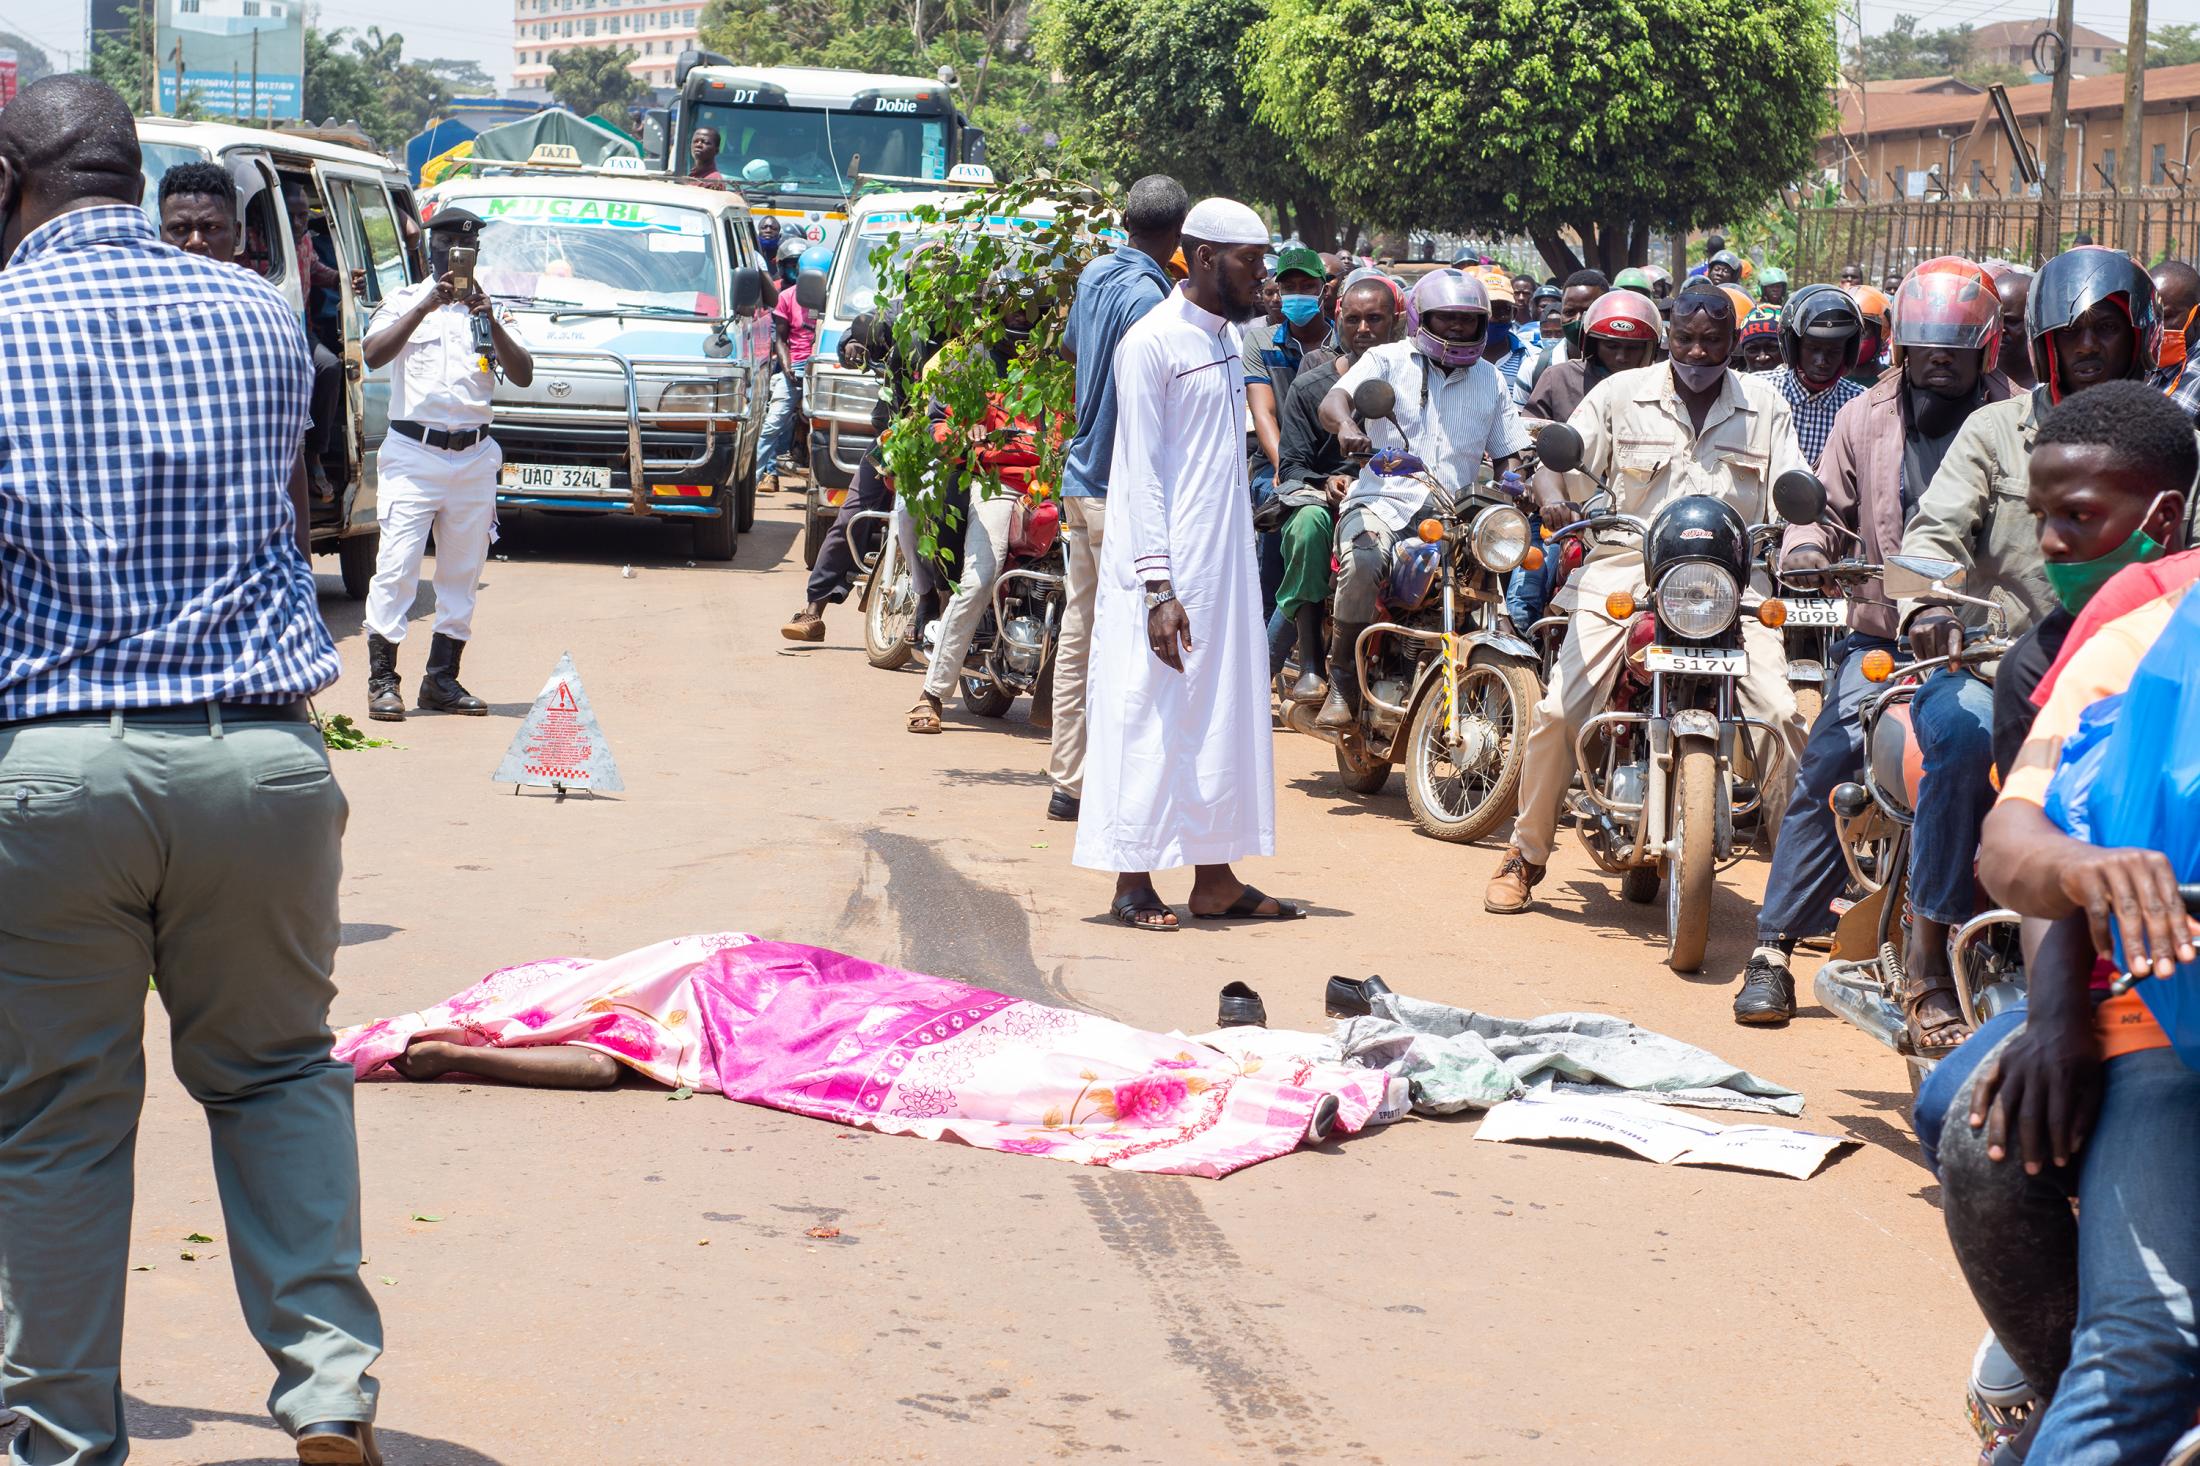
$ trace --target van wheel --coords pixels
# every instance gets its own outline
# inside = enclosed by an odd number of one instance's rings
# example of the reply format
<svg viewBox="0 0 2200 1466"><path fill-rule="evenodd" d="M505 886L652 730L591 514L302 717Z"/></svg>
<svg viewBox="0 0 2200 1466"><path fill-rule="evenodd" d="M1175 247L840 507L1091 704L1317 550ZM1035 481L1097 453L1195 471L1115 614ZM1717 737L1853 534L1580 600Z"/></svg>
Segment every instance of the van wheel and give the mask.
<svg viewBox="0 0 2200 1466"><path fill-rule="evenodd" d="M715 517L692 521L693 546L695 557L699 560L722 562L734 559L738 538L737 520L738 510L736 490L722 488L714 497L715 507L720 511Z"/></svg>
<svg viewBox="0 0 2200 1466"><path fill-rule="evenodd" d="M365 600L376 570L379 546L379 530L368 533L346 537L338 543L338 556L342 583L346 596L354 600Z"/></svg>
<svg viewBox="0 0 2200 1466"><path fill-rule="evenodd" d="M736 489L736 529L740 534L752 531L756 522L758 487L758 473L754 463L742 477Z"/></svg>
<svg viewBox="0 0 2200 1466"><path fill-rule="evenodd" d="M805 568L814 569L817 560L830 539L833 526L837 520L837 514L824 516L813 513L806 515L803 552Z"/></svg>

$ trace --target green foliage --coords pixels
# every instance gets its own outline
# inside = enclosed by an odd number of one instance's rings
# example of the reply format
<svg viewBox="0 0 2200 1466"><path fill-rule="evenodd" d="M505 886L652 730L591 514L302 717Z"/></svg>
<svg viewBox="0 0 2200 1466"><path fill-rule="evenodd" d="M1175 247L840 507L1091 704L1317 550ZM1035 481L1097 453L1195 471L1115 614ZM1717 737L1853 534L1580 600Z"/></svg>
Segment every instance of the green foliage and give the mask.
<svg viewBox="0 0 2200 1466"><path fill-rule="evenodd" d="M494 78L477 62L471 59L431 58L416 63L421 70L433 78L450 96L495 96L499 93Z"/></svg>
<svg viewBox="0 0 2200 1466"><path fill-rule="evenodd" d="M960 484L974 501L1005 492L1000 476L967 456L968 431L982 422L995 395L1009 417L1043 425L1034 484L1058 485L1066 430L1073 419L1075 372L1060 349L1077 274L1100 248L1100 231L1117 226L1117 208L1095 188L1041 173L915 211L917 227L888 237L872 254L880 279L879 302L899 304L894 331L897 355L915 371L937 345L920 386L892 404L893 419L880 445L882 468L917 520L924 554L935 554L943 535L959 534L963 520L943 502L947 489ZM1006 335L1006 320L1019 299L1033 329L1019 346ZM1020 298L987 287L1006 269L1020 275ZM951 429L944 444L933 433L929 413L937 405ZM953 247L905 247L919 236L945 238ZM1017 221L1011 229L984 227L995 217Z"/></svg>
<svg viewBox="0 0 2200 1466"><path fill-rule="evenodd" d="M0 29L0 49L13 49L17 54L17 81L19 87L26 86L52 73L53 68L44 49L24 36Z"/></svg>
<svg viewBox="0 0 2200 1466"><path fill-rule="evenodd" d="M2150 26L2148 30L2145 65L2150 68L2200 63L2200 25L2187 23ZM2127 54L2119 53L2114 59L2113 70L2120 72L2126 68Z"/></svg>
<svg viewBox="0 0 2200 1466"><path fill-rule="evenodd" d="M88 73L120 94L134 115L147 115L155 109L148 91L149 71L147 22L135 12L130 14L128 34L99 33L95 38Z"/></svg>
<svg viewBox="0 0 2200 1466"><path fill-rule="evenodd" d="M1075 103L1084 120L1076 143L1092 164L1124 184L1146 173L1165 172L1181 181L1192 195L1224 194L1270 206L1283 233L1297 232L1318 249L1336 247L1340 213L1305 141L1257 113L1248 75L1260 48L1240 44L1270 16L1270 0L1054 0L1040 18L1039 48L1061 74L1074 79Z"/></svg>
<svg viewBox="0 0 2200 1466"><path fill-rule="evenodd" d="M1873 81L1951 75L1977 86L2022 84L2028 73L2006 62L1975 57L1973 27L1967 23L1921 32L1916 15L1898 15L1885 31L1862 39L1859 57L1863 77Z"/></svg>
<svg viewBox="0 0 2200 1466"><path fill-rule="evenodd" d="M451 93L430 66L450 64L406 61L403 54L404 36L371 27L356 35L346 27L325 32L309 26L305 34L304 117L310 121L355 121L380 147L397 148L448 102Z"/></svg>
<svg viewBox="0 0 2200 1466"><path fill-rule="evenodd" d="M1651 232L1741 214L1812 169L1835 71L1829 0L1640 0L1624 5L1565 0L1511 0L1471 9L1449 0L1274 0L1274 11L1244 41L1260 118L1293 141L1348 211L1384 227L1516 229L1531 234L1553 269L1563 273L1577 258L1558 230L1575 230L1590 262L1610 270L1643 258Z"/></svg>
<svg viewBox="0 0 2200 1466"><path fill-rule="evenodd" d="M339 713L319 718L315 724L323 736L325 746L330 750L349 751L390 747L403 747L390 740L371 737L347 715Z"/></svg>
<svg viewBox="0 0 2200 1466"><path fill-rule="evenodd" d="M612 116L625 116L631 104L647 90L647 83L628 69L640 54L631 48L574 48L557 53L547 87L557 101L582 116L601 110Z"/></svg>

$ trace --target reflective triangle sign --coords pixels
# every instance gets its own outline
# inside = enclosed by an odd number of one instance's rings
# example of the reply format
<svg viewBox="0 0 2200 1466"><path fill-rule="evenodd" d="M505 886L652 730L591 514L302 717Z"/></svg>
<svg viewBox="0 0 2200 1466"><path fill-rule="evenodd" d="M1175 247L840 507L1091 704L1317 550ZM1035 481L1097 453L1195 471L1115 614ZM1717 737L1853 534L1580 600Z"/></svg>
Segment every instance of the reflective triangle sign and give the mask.
<svg viewBox="0 0 2200 1466"><path fill-rule="evenodd" d="M569 654L562 655L553 674L532 707L494 775L493 782L622 792L623 782Z"/></svg>

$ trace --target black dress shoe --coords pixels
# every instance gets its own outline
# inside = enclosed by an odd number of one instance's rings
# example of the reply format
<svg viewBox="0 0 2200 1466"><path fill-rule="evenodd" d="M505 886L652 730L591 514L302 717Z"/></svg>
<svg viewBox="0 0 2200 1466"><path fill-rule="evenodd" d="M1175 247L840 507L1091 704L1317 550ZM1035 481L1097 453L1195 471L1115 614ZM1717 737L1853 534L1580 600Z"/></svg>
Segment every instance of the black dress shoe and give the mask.
<svg viewBox="0 0 2200 1466"><path fill-rule="evenodd" d="M1793 978L1788 969L1753 956L1745 968L1742 987L1733 1004L1735 1022L1746 1025L1781 1026L1789 1022L1796 1012L1796 992Z"/></svg>
<svg viewBox="0 0 2200 1466"><path fill-rule="evenodd" d="M1393 992L1379 976L1372 975L1366 979L1356 982L1333 975L1325 986L1325 1012L1332 1017L1355 1017L1371 1015L1373 997Z"/></svg>
<svg viewBox="0 0 2200 1466"><path fill-rule="evenodd" d="M372 1424L363 1422L338 1421L309 1424L299 1431L296 1440L299 1466L382 1466L382 1457L375 1442Z"/></svg>
<svg viewBox="0 0 2200 1466"><path fill-rule="evenodd" d="M1050 796L1046 816L1050 821L1075 822L1079 819L1081 799L1057 788Z"/></svg>
<svg viewBox="0 0 2200 1466"><path fill-rule="evenodd" d="M1217 1028L1243 1026L1266 1027L1266 1016L1264 1004L1259 994L1241 981L1233 981L1221 989L1218 1010Z"/></svg>

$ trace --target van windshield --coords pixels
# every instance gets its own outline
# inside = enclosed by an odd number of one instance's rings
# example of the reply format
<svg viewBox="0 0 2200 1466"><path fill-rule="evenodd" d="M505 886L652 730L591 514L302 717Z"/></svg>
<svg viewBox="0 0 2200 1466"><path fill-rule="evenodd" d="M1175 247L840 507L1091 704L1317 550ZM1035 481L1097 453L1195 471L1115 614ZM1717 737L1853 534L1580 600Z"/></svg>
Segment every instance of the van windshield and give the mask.
<svg viewBox="0 0 2200 1466"><path fill-rule="evenodd" d="M947 225L915 222L908 213L878 214L857 221L847 245L848 262L827 313L832 319L849 320L876 307L880 273L872 258L881 246L891 244L890 268L898 272L922 244L945 237L949 231ZM1035 270L1056 268L1061 261L1040 255L1035 245L1017 248L1013 254L1026 256L1025 269ZM1044 219L1019 219L1005 223L998 217L983 227L986 233L1001 235L1014 231L1017 224L1044 226ZM980 227L972 223L957 230L956 249L963 252L973 243Z"/></svg>
<svg viewBox="0 0 2200 1466"><path fill-rule="evenodd" d="M577 196L476 196L452 201L482 218L477 273L488 293L520 303L591 310L619 310L716 317L720 310L720 246L710 213L699 209Z"/></svg>

